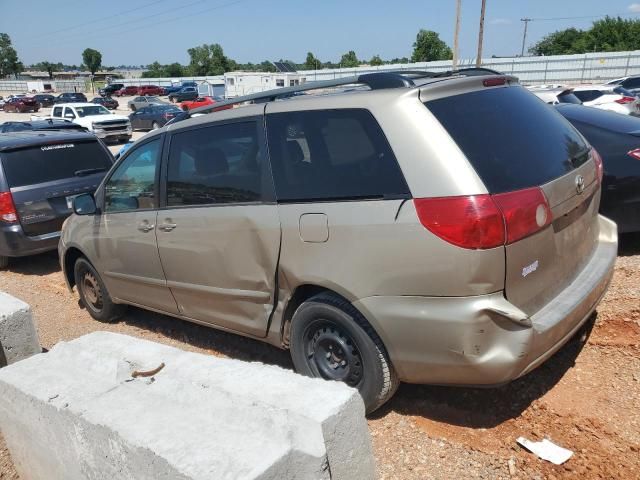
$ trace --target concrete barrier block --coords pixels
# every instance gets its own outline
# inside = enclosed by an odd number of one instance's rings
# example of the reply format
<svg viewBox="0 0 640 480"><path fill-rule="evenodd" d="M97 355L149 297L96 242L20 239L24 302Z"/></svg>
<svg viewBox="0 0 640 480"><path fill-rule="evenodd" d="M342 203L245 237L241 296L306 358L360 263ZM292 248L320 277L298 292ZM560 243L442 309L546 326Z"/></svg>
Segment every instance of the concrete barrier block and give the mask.
<svg viewBox="0 0 640 480"><path fill-rule="evenodd" d="M340 383L307 378L277 367L185 352L172 347L113 333L96 332L70 342L57 344L49 353L38 355L0 370L0 425L19 474L31 480L120 479L370 479L375 477L375 469L363 403L357 391ZM164 363L163 367L150 377L131 375L156 370Z"/></svg>
<svg viewBox="0 0 640 480"><path fill-rule="evenodd" d="M41 349L31 311L30 306L24 302L3 292L0 292L0 367L19 361L41 352Z"/></svg>

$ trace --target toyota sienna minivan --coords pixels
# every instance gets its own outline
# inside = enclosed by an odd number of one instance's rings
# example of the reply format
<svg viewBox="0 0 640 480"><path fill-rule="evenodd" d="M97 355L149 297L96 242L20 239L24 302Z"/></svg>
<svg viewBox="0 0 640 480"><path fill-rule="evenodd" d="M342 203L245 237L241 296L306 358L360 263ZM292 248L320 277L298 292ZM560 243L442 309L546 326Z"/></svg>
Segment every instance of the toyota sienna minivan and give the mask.
<svg viewBox="0 0 640 480"><path fill-rule="evenodd" d="M378 73L351 79L353 86L307 94L313 84L265 93L260 102L172 123L138 140L110 171L94 195L76 196L73 216L65 223L58 253L69 287L77 287L82 303L96 320L115 321L128 304L262 340L291 351L295 369L302 374L345 382L359 390L370 413L391 397L400 382L460 385L499 385L525 375L555 353L591 316L610 283L617 251L616 224L598 214L603 165L598 154L564 118L517 83L514 77L488 72L480 76L462 71L448 74ZM221 104L257 99L259 94Z"/></svg>

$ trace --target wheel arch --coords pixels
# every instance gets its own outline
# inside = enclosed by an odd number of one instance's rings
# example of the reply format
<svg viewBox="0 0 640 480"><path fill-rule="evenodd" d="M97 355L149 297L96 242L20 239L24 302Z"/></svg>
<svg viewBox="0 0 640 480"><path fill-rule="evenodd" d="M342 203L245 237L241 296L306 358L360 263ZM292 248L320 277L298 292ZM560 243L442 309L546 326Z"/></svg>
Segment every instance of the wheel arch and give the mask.
<svg viewBox="0 0 640 480"><path fill-rule="evenodd" d="M67 285L72 290L76 283L75 278L74 269L77 259L82 257L87 258L87 261L89 261L87 256L78 248L73 246L68 248L65 252L64 257L62 262L63 272Z"/></svg>

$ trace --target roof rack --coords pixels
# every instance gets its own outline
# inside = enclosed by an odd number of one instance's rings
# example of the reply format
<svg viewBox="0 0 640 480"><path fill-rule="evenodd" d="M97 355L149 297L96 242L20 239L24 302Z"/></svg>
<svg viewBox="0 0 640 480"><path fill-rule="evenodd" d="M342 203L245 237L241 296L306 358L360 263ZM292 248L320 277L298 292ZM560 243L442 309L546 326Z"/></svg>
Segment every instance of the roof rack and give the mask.
<svg viewBox="0 0 640 480"><path fill-rule="evenodd" d="M291 97L309 91L356 84L366 85L372 90L412 87L416 85L413 80L421 78L437 78L454 76L504 75L494 70L483 68L468 68L438 73L428 71L414 70L384 71L330 80L309 82L302 85L275 89L253 94L238 97L213 104L195 108L183 115L177 116L169 122L175 123L188 118L193 114L200 113L207 113L221 109L227 106L248 102L263 103Z"/></svg>

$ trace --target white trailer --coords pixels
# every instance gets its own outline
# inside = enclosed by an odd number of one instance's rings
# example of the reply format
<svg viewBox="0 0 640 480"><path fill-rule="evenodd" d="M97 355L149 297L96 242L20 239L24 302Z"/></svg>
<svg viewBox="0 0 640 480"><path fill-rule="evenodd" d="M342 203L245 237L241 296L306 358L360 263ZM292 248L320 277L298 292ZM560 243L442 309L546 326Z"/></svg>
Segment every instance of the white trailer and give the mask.
<svg viewBox="0 0 640 480"><path fill-rule="evenodd" d="M224 74L225 92L225 98L231 98L258 93L268 90L299 85L304 84L307 80L307 75L295 72L279 72L275 73L261 72L229 72Z"/></svg>

